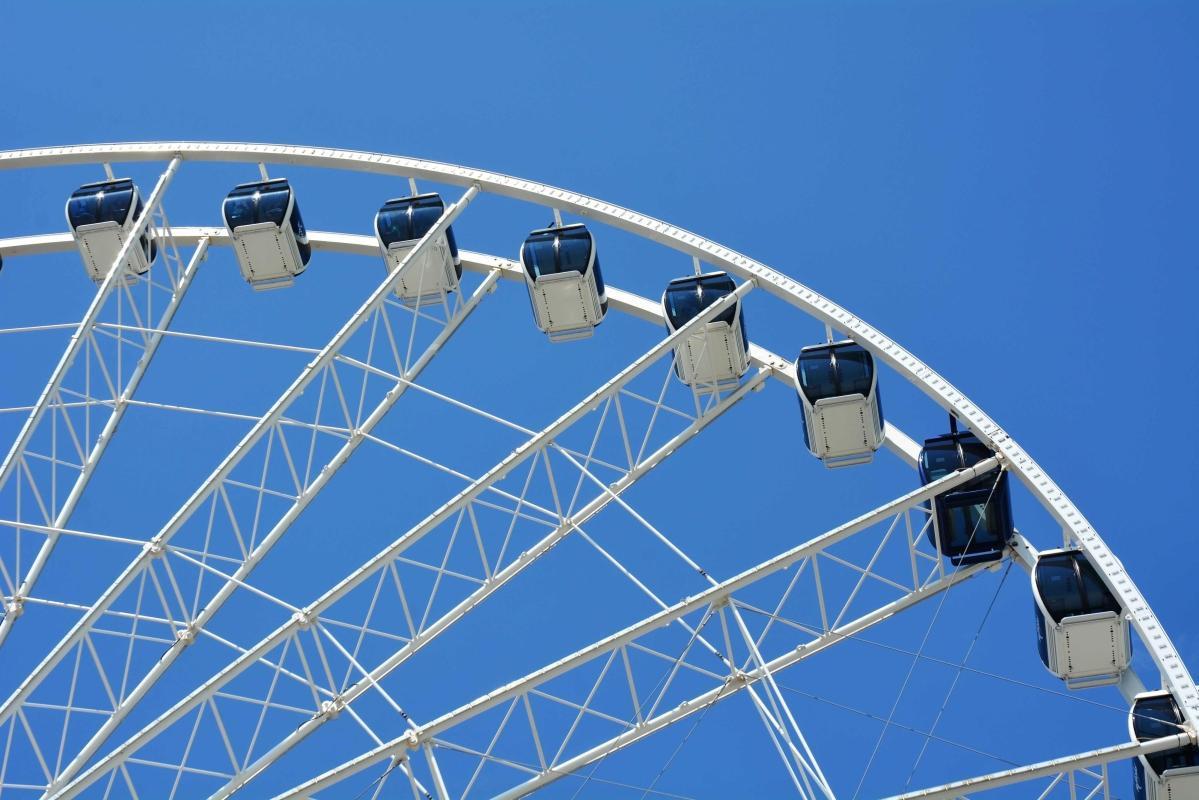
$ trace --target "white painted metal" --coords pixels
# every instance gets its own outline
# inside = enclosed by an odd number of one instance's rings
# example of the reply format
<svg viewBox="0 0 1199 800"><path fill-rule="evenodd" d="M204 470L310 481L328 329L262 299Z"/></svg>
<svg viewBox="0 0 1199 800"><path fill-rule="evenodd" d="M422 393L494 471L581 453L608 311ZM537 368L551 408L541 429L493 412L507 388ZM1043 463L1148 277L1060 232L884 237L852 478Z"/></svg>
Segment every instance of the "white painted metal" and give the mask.
<svg viewBox="0 0 1199 800"><path fill-rule="evenodd" d="M1191 741L1191 736L1185 732L1174 736L1165 737L1142 743L1130 742L965 780L893 797L887 800L950 800L967 797L967 793L983 791L1041 778L1058 776L1074 771L1183 746Z"/></svg>
<svg viewBox="0 0 1199 800"><path fill-rule="evenodd" d="M70 797L124 762L143 745L211 699L232 680L303 630L321 623L322 617L335 614L339 601L383 575L418 541L438 531L439 526L462 518L463 511L469 513L480 496L502 478L526 463L535 463L569 429L615 398L647 368L673 351L674 347L751 290L749 281L658 344L510 454L463 491L308 606L179 703L87 771L61 795ZM334 700L316 710L295 731L239 773L215 797L225 797L247 783L280 756L354 703L359 697L377 687L382 680L557 545L566 535L578 530L617 497L765 380L769 370L762 368L754 378L649 455L639 460L611 485L600 484L603 491L572 514L543 510L555 523L540 542L501 563L486 566L479 586L436 620L421 625L392 655L362 675L353 686L341 693L329 686ZM408 591L408 603L425 599ZM632 433L622 425L622 434L628 438Z"/></svg>
<svg viewBox="0 0 1199 800"><path fill-rule="evenodd" d="M175 155L194 160L272 162L360 170L467 185L477 183L485 190L569 211L629 230L745 277L755 277L761 286L829 326L845 332L966 423L980 438L1001 453L1006 463L1060 523L1068 539L1080 544L1133 617L1131 621L1191 725L1196 721L1199 704L1193 681L1163 629L1121 565L1071 502L1016 442L945 380L897 344L827 299L758 263L687 232L648 217L583 196L505 176L432 162L348 151L262 145L187 143L157 143L145 145L105 145L0 153L0 168L37 166L49 164L136 160L165 160ZM15 249L29 253L52 245L51 237L26 237L14 244L0 243L0 254L7 255ZM910 463L914 443L888 426L888 443ZM329 242L331 247L354 246L334 233Z"/></svg>
<svg viewBox="0 0 1199 800"><path fill-rule="evenodd" d="M239 226L229 231L233 241L233 246L243 277L256 290L262 291L290 287L294 282L294 278L306 269L295 232L291 226L292 215L296 212L296 202L294 189L289 188L287 209L280 225L268 221ZM260 168L265 172L265 167L260 164Z"/></svg>
<svg viewBox="0 0 1199 800"><path fill-rule="evenodd" d="M748 344L742 332L740 306L738 306L732 323L714 319L675 348L676 373L683 382L700 391L718 391L736 384L749 368ZM664 292L661 299L664 305L668 294ZM667 328L671 330L671 322L667 316Z"/></svg>
<svg viewBox="0 0 1199 800"><path fill-rule="evenodd" d="M1136 754L1139 770L1134 780L1141 784L1144 794L1136 793L1136 800L1199 800L1199 766L1177 766L1158 773L1145 757L1153 753L1184 747L1196 747L1197 740L1194 729L1166 738L1179 740L1175 747L1162 747L1151 750L1143 749ZM1128 724L1129 735L1135 743L1137 739L1133 716L1136 712L1136 701L1146 698L1168 696L1168 691L1142 692L1133 698ZM1143 748L1163 739L1140 743Z"/></svg>
<svg viewBox="0 0 1199 800"><path fill-rule="evenodd" d="M993 458L924 486L766 561L558 661L468 703L375 748L276 798L302 797L328 787L375 764L439 741L458 725L528 694L558 677L606 655L617 653L672 623L703 611L705 621L716 609L735 601L735 593L819 556L835 544L913 508L932 497L997 468L998 462ZM945 590L985 568L975 564L942 577L934 570L931 582L920 584L892 602L843 625L836 623L816 632L809 643L790 649L760 667L748 670L732 669L728 675L711 674L720 685L659 715L654 704L645 719L630 718L624 733L548 768L499 797L520 797L732 695L872 625L925 598ZM657 696L664 697L669 681ZM685 650L679 661L687 659Z"/></svg>
<svg viewBox="0 0 1199 800"><path fill-rule="evenodd" d="M405 272L395 292L402 302L415 306L434 304L442 302L445 294L457 290L459 283L458 268L448 241L448 233L440 233ZM389 272L397 266L416 245L419 240L396 241L384 246L379 227L379 216L375 215L375 231L386 268Z"/></svg>
<svg viewBox="0 0 1199 800"><path fill-rule="evenodd" d="M73 229L73 234L87 273L97 285L104 281L115 265L120 264L122 269L120 280L127 283L136 282L137 276L149 271L153 233L148 225L153 212L148 206L139 217L135 217L141 194L135 184L127 218L123 222L109 221L82 225ZM181 160L171 159L166 179L168 185ZM150 234L142 243L142 237L148 230ZM69 213L70 198L66 206Z"/></svg>
<svg viewBox="0 0 1199 800"><path fill-rule="evenodd" d="M177 155L187 160L267 162L368 172L460 185L478 184L483 191L563 210L624 229L746 278L757 278L760 287L834 328L843 331L969 426L983 441L1005 457L1012 471L1086 552L1132 616L1131 621L1192 725L1199 724L1199 692L1184 662L1139 589L1101 537L1063 491L1009 434L940 374L890 338L844 308L793 279L728 248L667 223L609 203L547 185L477 169L384 154L311 147L236 143L158 142L152 143L89 145L0 152L0 169L118 161L162 161Z"/></svg>
<svg viewBox="0 0 1199 800"><path fill-rule="evenodd" d="M62 394L64 383L80 356L90 345L96 357L101 356L94 335L101 316L111 303L120 304L133 299L124 292L128 252L138 249L137 242L160 207L164 194L180 165L180 159L173 159L157 182L139 219L133 222L120 249L114 253L98 290L0 468L0 491L4 488L22 466L35 435L48 412L53 415L64 402ZM161 341L163 331L168 328L207 251L207 239L200 238L189 265L179 276L166 308L144 341L144 349L134 369L116 397L112 398L112 410L89 451L84 455L71 488L48 526L53 529L65 528L117 428ZM21 582L5 596L5 614L0 620L0 646L6 640L58 540L58 533L50 532L27 570L22 571L21 564L13 564L13 570ZM176 245L167 229L158 238L164 245L164 259L169 259ZM50 496L49 487L43 487L42 495ZM27 477L32 481L33 475L26 470ZM19 528L13 534L21 536Z"/></svg>
<svg viewBox="0 0 1199 800"><path fill-rule="evenodd" d="M870 463L875 453L884 443L885 429L878 398L879 374L876 366L868 395L852 394L818 399L814 404L805 393L797 379L796 386L804 417L804 423L810 452L831 469Z"/></svg>
<svg viewBox="0 0 1199 800"><path fill-rule="evenodd" d="M136 591L136 580L166 553L167 545L208 500L219 496L233 469L258 443L271 436L287 408L334 363L356 332L379 311L398 281L405 264L392 271L268 411L166 525L145 547L94 605L0 707L0 723L8 719L25 705L33 691L49 676L73 648L81 644L110 607L128 591ZM446 322L445 328L417 361L399 366L405 370L402 378L383 398L367 418L348 422L355 426L352 434L326 467L302 488L289 508L246 556L222 587L196 615L178 627L169 649L153 665L141 665L149 668L71 761L55 776L59 783L69 779L82 767L190 643L305 508L360 445L366 435L399 398L473 308L498 276L492 273L476 295ZM423 245L452 222L478 192L477 188L471 187L457 204L451 206L426 236ZM419 245L410 255L419 254Z"/></svg>
<svg viewBox="0 0 1199 800"><path fill-rule="evenodd" d="M1130 667L1132 658L1128 619L1124 613L1104 612L1064 617L1061 622L1055 622L1038 591L1035 572L1030 576L1031 592L1045 632L1049 671L1065 681L1070 689L1079 689L1120 683L1123 675ZM1044 556L1067 552L1059 549L1041 551L1040 556Z"/></svg>
<svg viewBox="0 0 1199 800"><path fill-rule="evenodd" d="M594 271L589 271L585 276L574 272L542 276L535 283L528 278L528 287L538 327L554 342L573 341L591 336L595 327L603 319L604 311L595 283Z"/></svg>

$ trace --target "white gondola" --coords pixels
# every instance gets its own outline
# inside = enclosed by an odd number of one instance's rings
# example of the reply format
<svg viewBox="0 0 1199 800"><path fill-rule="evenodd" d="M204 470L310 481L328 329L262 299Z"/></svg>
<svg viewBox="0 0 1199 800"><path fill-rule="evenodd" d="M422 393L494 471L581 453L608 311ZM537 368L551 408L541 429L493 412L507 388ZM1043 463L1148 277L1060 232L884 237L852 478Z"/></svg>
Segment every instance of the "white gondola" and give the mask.
<svg viewBox="0 0 1199 800"><path fill-rule="evenodd" d="M884 440L884 428L877 374L872 355L855 342L847 340L802 348L796 364L799 400L803 409L804 437L808 450L830 468L869 463Z"/></svg>
<svg viewBox="0 0 1199 800"><path fill-rule="evenodd" d="M1083 552L1079 550L1054 550L1040 552L1031 577L1036 615L1039 654L1046 667L1073 689L1117 683L1131 662L1131 641L1128 621L1119 601L1104 583Z"/></svg>
<svg viewBox="0 0 1199 800"><path fill-rule="evenodd" d="M1189 746L1138 757L1133 761L1134 800L1199 800L1199 747ZM1183 716L1171 692L1160 690L1138 694L1134 700L1129 719L1129 730L1131 739L1142 742L1184 732Z"/></svg>
<svg viewBox="0 0 1199 800"><path fill-rule="evenodd" d="M291 286L295 276L303 272L311 257L311 249L293 190L285 178L240 184L225 199L222 210L225 223L233 239L234 249L244 277L256 291Z"/></svg>
<svg viewBox="0 0 1199 800"><path fill-rule="evenodd" d="M607 312L607 298L594 239L584 224L571 224L532 231L521 246L520 257L537 325L554 342L569 341L590 337Z"/></svg>
<svg viewBox="0 0 1199 800"><path fill-rule="evenodd" d="M444 213L446 206L437 192L389 200L376 215L374 225L376 234L388 271L394 270ZM405 268L395 292L405 305L418 306L441 302L446 293L454 291L458 288L462 272L461 264L452 227L448 227L430 242L415 261Z"/></svg>
<svg viewBox="0 0 1199 800"><path fill-rule="evenodd" d="M737 385L749 366L745 328L740 301L734 304L701 327L674 348L674 362L676 374L685 383L695 388L717 391ZM670 282L661 299L666 318L667 331L673 333L710 306L735 291L737 285L724 271L675 279Z"/></svg>
<svg viewBox="0 0 1199 800"><path fill-rule="evenodd" d="M137 188L131 179L115 179L83 185L72 194L66 204L66 216L89 277L97 283L102 282L117 259L124 244L145 208ZM138 243L129 248L124 264L124 281L131 283L148 270L156 258L157 250L152 231L148 226Z"/></svg>

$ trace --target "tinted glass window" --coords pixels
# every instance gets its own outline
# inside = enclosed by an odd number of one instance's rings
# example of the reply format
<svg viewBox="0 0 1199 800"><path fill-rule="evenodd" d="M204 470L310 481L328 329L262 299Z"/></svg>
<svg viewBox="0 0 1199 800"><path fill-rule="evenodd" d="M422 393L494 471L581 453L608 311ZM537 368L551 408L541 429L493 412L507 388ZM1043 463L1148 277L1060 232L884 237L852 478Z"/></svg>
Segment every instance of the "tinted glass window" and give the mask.
<svg viewBox="0 0 1199 800"><path fill-rule="evenodd" d="M98 214L99 208L99 201L93 194L81 196L72 196L68 203L68 220L73 228L96 223L100 221Z"/></svg>
<svg viewBox="0 0 1199 800"><path fill-rule="evenodd" d="M556 273L554 237L551 233L539 233L531 235L526 241L522 253L522 258L525 268L533 278Z"/></svg>
<svg viewBox="0 0 1199 800"><path fill-rule="evenodd" d="M99 218L103 221L113 221L123 225L128 219L133 202L133 190L131 185L112 191L105 191L100 197Z"/></svg>
<svg viewBox="0 0 1199 800"><path fill-rule="evenodd" d="M1178 723L1180 716L1172 697L1168 695L1140 699L1135 705L1133 726L1138 740L1144 741L1176 734L1181 731Z"/></svg>
<svg viewBox="0 0 1199 800"><path fill-rule="evenodd" d="M798 360L798 374L801 390L810 402L814 403L821 399L838 396L838 390L835 370L827 349L818 349L801 353Z"/></svg>
<svg viewBox="0 0 1199 800"><path fill-rule="evenodd" d="M398 242L410 241L413 237L411 230L411 219L408 202L404 201L389 201L379 212L376 224L379 235L385 246Z"/></svg>
<svg viewBox="0 0 1199 800"><path fill-rule="evenodd" d="M599 260L598 254L595 254L592 266L594 273L597 293L600 295L604 295L606 291Z"/></svg>
<svg viewBox="0 0 1199 800"><path fill-rule="evenodd" d="M257 212L257 222L271 222L279 226L283 225L288 208L288 204L290 197L290 190L285 187L264 192L260 195Z"/></svg>
<svg viewBox="0 0 1199 800"><path fill-rule="evenodd" d="M674 328L678 328L685 324L711 305L735 291L735 284L726 274L715 274L672 281L668 286L665 299L665 309ZM717 315L716 320L732 324L736 313L735 305Z"/></svg>
<svg viewBox="0 0 1199 800"><path fill-rule="evenodd" d="M255 198L251 195L227 199L224 205L223 210L227 226L232 230L242 226L253 224L255 220Z"/></svg>
<svg viewBox="0 0 1199 800"><path fill-rule="evenodd" d="M1068 553L1042 558L1036 566L1036 581L1039 593L1054 622L1060 622L1064 617L1087 613L1080 588L1073 558Z"/></svg>
<svg viewBox="0 0 1199 800"><path fill-rule="evenodd" d="M285 220L291 195L291 190L285 178L271 181L247 184L235 188L226 199L222 209L229 229L264 222L271 222L282 227Z"/></svg>
<svg viewBox="0 0 1199 800"><path fill-rule="evenodd" d="M571 230L564 230L559 234L558 243L558 272L576 271L582 274L586 274L591 255L592 245L592 237L583 227Z"/></svg>
<svg viewBox="0 0 1199 800"><path fill-rule="evenodd" d="M306 229L303 222L298 205L293 205L290 223L298 243L307 243Z"/></svg>
<svg viewBox="0 0 1199 800"><path fill-rule="evenodd" d="M1109 591L1091 564L1085 557L1080 555L1078 562L1080 577L1089 613L1094 613L1106 611L1119 612L1121 607L1117 599Z"/></svg>
<svg viewBox="0 0 1199 800"><path fill-rule="evenodd" d="M1137 739L1143 741L1178 734L1182 729L1179 724L1181 715L1172 696L1165 695L1140 699L1134 706L1133 728ZM1158 775L1167 770L1199 765L1199 750L1191 746L1150 755L1145 758Z"/></svg>
<svg viewBox="0 0 1199 800"><path fill-rule="evenodd" d="M854 346L839 349L834 352L840 391L844 395L855 394L868 395L873 378L873 368L872 359L869 353L860 347Z"/></svg>
<svg viewBox="0 0 1199 800"><path fill-rule="evenodd" d="M129 220L135 188L131 180L124 179L115 181L86 185L73 192L68 203L68 219L73 228L101 222L113 221L123 226Z"/></svg>
<svg viewBox="0 0 1199 800"><path fill-rule="evenodd" d="M952 439L941 442L926 442L921 454L921 462L922 470L926 482L931 482L941 478L955 471L961 466L960 459L956 444Z"/></svg>
<svg viewBox="0 0 1199 800"><path fill-rule="evenodd" d="M526 240L523 250L523 260L525 268L534 278L541 276L574 271L580 274L586 274L593 247L593 240L586 228L580 226L571 228L551 229L533 232ZM602 279L597 278L597 288L602 287Z"/></svg>
<svg viewBox="0 0 1199 800"><path fill-rule="evenodd" d="M418 239L427 233L444 213L444 206L439 197L420 198L413 204L411 214L411 228L412 238Z"/></svg>
<svg viewBox="0 0 1199 800"><path fill-rule="evenodd" d="M672 326L677 329L696 316L701 311L700 300L700 293L693 284L682 284L677 286L673 285L668 287L665 300L665 309Z"/></svg>

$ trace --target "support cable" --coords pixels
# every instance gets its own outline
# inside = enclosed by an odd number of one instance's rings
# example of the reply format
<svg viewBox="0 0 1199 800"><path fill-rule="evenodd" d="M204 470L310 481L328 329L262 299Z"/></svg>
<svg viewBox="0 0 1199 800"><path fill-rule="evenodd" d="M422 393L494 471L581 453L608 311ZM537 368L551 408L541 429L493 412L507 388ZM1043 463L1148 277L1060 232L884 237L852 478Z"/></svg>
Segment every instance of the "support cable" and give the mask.
<svg viewBox="0 0 1199 800"><path fill-rule="evenodd" d="M951 585L942 593L919 646L917 654L907 672L886 720L853 794L853 800L857 799L880 749L881 745L898 709L899 705L908 686L941 612L953 586ZM983 507L988 507L1000 482L1005 474L1005 467L1001 464ZM980 514L962 552L968 552L979 527L985 518ZM960 563L951 571L951 575L956 574L961 567ZM932 501L934 513L936 500Z"/></svg>
<svg viewBox="0 0 1199 800"><path fill-rule="evenodd" d="M949 687L912 767L904 786L905 791L908 789L944 714L952 696L984 628L993 610L1000 593L1012 567L1012 561L1009 560L1007 565L983 616Z"/></svg>

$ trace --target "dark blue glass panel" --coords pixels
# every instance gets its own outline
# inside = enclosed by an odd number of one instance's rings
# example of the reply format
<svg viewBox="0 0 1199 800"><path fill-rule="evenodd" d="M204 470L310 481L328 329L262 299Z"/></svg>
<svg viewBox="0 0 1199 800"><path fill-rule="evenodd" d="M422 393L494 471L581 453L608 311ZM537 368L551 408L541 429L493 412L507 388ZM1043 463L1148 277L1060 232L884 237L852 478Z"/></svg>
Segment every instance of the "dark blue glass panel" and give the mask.
<svg viewBox="0 0 1199 800"><path fill-rule="evenodd" d="M825 349L819 349L801 353L798 359L798 374L801 390L812 404L822 399L839 396L834 363Z"/></svg>
<svg viewBox="0 0 1199 800"><path fill-rule="evenodd" d="M1044 617L1039 606L1034 601L1033 608L1035 620L1038 652L1041 660L1046 667L1049 666L1048 643Z"/></svg>
<svg viewBox="0 0 1199 800"><path fill-rule="evenodd" d="M801 352L798 361L798 374L801 390L812 404L822 399L858 394L868 397L874 374L873 359L869 352L856 343L843 342L806 349Z"/></svg>
<svg viewBox="0 0 1199 800"><path fill-rule="evenodd" d="M526 271L534 280L542 276L574 271L585 276L591 262L594 243L591 235L584 225L579 224L535 231L528 236L522 249L522 263ZM602 293L602 277L597 275L597 289Z"/></svg>
<svg viewBox="0 0 1199 800"><path fill-rule="evenodd" d="M291 194L290 189L285 186L280 188L274 188L268 191L264 191L260 194L257 209L257 222L270 222L282 228L285 222Z"/></svg>
<svg viewBox="0 0 1199 800"><path fill-rule="evenodd" d="M664 309L674 329L680 328L704 310L719 300L735 291L735 282L723 272L709 275L693 276L672 280L667 288L664 299ZM717 315L716 320L732 324L736 315L736 304Z"/></svg>
<svg viewBox="0 0 1199 800"><path fill-rule="evenodd" d="M1159 695L1138 699L1133 708L1133 731L1138 741L1145 741L1182 732L1181 721L1183 717L1171 695ZM1166 770L1189 767L1199 765L1199 748L1189 746L1145 756L1151 767L1159 776Z"/></svg>
<svg viewBox="0 0 1199 800"><path fill-rule="evenodd" d="M1035 575L1038 592L1052 619L1059 623L1065 617L1088 613L1079 582L1075 563L1069 554L1064 553L1043 557L1036 564Z"/></svg>
<svg viewBox="0 0 1199 800"><path fill-rule="evenodd" d="M282 228L287 221L288 207L293 193L287 179L275 179L269 181L244 184L238 186L228 195L223 205L223 213L227 226L232 230L242 226L265 222L270 222Z"/></svg>
<svg viewBox="0 0 1199 800"><path fill-rule="evenodd" d="M223 213L226 224L231 231L239 227L253 224L255 220L255 201L253 196L229 197L223 205Z"/></svg>
<svg viewBox="0 0 1199 800"><path fill-rule="evenodd" d="M129 221L135 190L133 182L127 178L118 180L85 185L73 192L68 202L67 212L69 224L75 229L85 225L111 221L123 226Z"/></svg>

